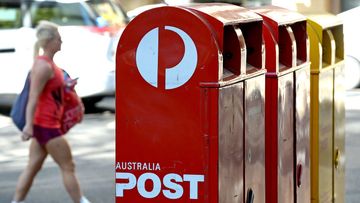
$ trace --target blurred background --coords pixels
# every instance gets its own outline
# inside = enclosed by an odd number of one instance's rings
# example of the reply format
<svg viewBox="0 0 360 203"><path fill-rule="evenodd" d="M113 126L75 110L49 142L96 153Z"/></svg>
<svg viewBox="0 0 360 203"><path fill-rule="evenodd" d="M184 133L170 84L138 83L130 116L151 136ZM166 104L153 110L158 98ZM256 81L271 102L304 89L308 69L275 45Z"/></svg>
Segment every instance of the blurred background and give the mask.
<svg viewBox="0 0 360 203"><path fill-rule="evenodd" d="M277 5L291 9L296 9L319 12L324 11L330 12L336 14L350 9L359 6L360 0L162 0L117 0L118 3L123 6L124 10L128 11L144 5L161 3L172 4L172 5L176 4L180 4L192 2L197 2L201 3L208 2L223 2L235 4L245 6L255 6L272 4L273 5Z"/></svg>
<svg viewBox="0 0 360 203"><path fill-rule="evenodd" d="M33 58L33 45L35 41L34 29L40 20L49 20L60 25L59 29L63 39L62 51L57 53L54 60L58 66L64 69L74 78L80 77L76 89L88 109L93 109L96 103L107 97L115 96L115 65L114 56L119 38L123 30L129 21L142 12L152 8L161 6L203 2L225 2L247 7L251 7L272 4L301 12L320 13L329 13L340 16L344 22L346 60L348 65L346 85L348 89L356 88L360 83L360 55L359 46L349 46L355 44L359 45L359 29L354 19L359 19L360 11L359 6L360 0L224 0L220 1L214 0L86 0L0 0L0 106L10 108L16 96L22 88L26 76L32 64Z"/></svg>
<svg viewBox="0 0 360 203"><path fill-rule="evenodd" d="M35 40L35 28L40 20L47 20L57 23L62 37L62 49L55 57L55 63L69 73L72 78L79 77L76 89L86 105L86 114L82 123L78 125L67 135L72 146L81 184L85 192L93 202L114 202L114 184L108 184L114 182L115 140L115 53L118 41L127 24L140 13L152 8L161 6L205 2L225 2L247 7L261 6L271 4L306 13L328 13L339 16L343 21L344 27L346 63L346 143L346 203L359 203L360 195L360 160L357 156L360 152L360 102L360 43L359 39L360 31L357 20L360 19L360 0L224 0L220 1L210 0L99 0L0 0L0 202L10 202L13 194L18 175L26 165L28 142L21 142L19 133L12 123L9 117L9 112L16 96L22 89L27 74L31 67L33 60L33 47ZM58 170L55 164L51 161L46 164L36 180L30 194L27 202L40 203L49 202L49 198L55 202L66 202L70 201L62 185Z"/></svg>

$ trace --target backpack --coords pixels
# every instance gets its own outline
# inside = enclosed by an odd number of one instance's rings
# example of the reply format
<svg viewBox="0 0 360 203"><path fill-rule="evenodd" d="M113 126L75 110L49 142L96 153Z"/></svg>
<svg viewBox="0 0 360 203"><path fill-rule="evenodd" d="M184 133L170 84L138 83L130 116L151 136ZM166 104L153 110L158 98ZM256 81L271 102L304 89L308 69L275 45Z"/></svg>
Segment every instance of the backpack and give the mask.
<svg viewBox="0 0 360 203"><path fill-rule="evenodd" d="M10 114L10 116L16 127L21 131L22 131L26 123L26 108L27 106L30 89L30 72L29 72L25 81L24 87L23 88L20 94L16 97L15 101L12 106Z"/></svg>
<svg viewBox="0 0 360 203"><path fill-rule="evenodd" d="M71 128L82 121L84 113L84 107L81 100L78 96L75 90L72 88L69 89L65 87L64 90L64 112L61 121L61 132L64 134L68 132ZM22 131L26 123L26 110L30 89L30 72L27 77L23 88L20 94L16 98L11 110L10 115L16 127L21 131ZM71 80L69 74L63 69L64 80Z"/></svg>
<svg viewBox="0 0 360 203"><path fill-rule="evenodd" d="M64 90L64 110L63 115L61 121L61 129L62 134L65 134L73 127L78 123L82 121L84 113L84 106L80 98L77 94L74 88L74 86L70 87L65 87ZM64 78L65 83L73 80L65 70L63 70Z"/></svg>

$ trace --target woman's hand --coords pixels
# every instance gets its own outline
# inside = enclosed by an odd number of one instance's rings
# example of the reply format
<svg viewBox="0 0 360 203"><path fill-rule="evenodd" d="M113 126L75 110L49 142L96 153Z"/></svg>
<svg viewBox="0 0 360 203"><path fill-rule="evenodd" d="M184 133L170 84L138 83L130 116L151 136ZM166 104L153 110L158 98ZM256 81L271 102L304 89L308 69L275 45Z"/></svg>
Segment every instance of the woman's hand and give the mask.
<svg viewBox="0 0 360 203"><path fill-rule="evenodd" d="M76 84L77 86L77 82L78 78L72 79L68 78L67 80L66 78L65 85L65 86L68 91L71 90L73 91L75 87Z"/></svg>
<svg viewBox="0 0 360 203"><path fill-rule="evenodd" d="M26 124L22 132L22 136L21 137L23 141L28 141L33 135L33 127L32 125L28 125Z"/></svg>

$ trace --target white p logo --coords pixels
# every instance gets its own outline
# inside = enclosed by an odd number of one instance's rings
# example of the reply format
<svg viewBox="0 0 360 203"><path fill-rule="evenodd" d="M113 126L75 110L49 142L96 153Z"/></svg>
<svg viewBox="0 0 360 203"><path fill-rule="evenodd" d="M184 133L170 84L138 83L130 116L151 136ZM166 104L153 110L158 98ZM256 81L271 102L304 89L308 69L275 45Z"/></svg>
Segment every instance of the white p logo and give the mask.
<svg viewBox="0 0 360 203"><path fill-rule="evenodd" d="M185 51L184 55L180 62L176 66L172 67L166 67L165 78L165 89L174 89L179 87L186 83L192 76L195 71L197 64L197 50L195 45L193 41L187 33L180 29L172 26L165 26L165 30L169 30L174 32L179 35L184 43ZM159 28L155 28L150 31L144 35L139 44L136 51L136 64L140 73L144 80L154 87L158 87L158 65L159 43Z"/></svg>

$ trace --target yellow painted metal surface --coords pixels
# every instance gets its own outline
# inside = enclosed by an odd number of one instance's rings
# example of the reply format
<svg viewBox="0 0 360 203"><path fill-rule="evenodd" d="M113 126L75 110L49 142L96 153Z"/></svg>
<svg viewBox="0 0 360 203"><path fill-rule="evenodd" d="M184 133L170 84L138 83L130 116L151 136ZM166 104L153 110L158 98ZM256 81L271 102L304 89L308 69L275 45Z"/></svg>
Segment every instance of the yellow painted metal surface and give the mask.
<svg viewBox="0 0 360 203"><path fill-rule="evenodd" d="M345 96L344 79L344 65L335 69L334 99L334 153L334 196L335 202L344 202L345 196L345 152L345 109L344 100Z"/></svg>
<svg viewBox="0 0 360 203"><path fill-rule="evenodd" d="M341 22L336 17L328 15L308 15L308 21L307 30L310 42L311 80L310 89L311 101L310 105L311 115L310 119L311 145L311 203L318 203L337 202L342 203L345 201L344 196L344 179L345 171L344 167L345 153L344 141L345 139L345 125L344 90L343 84L344 76L344 60L343 30Z"/></svg>
<svg viewBox="0 0 360 203"><path fill-rule="evenodd" d="M318 126L319 124L318 135L316 136L311 135L311 137L316 137L319 141L319 147L317 152L319 159L319 164L318 168L319 172L319 176L317 181L319 181L319 196L317 197L321 203L328 203L332 202L332 189L333 191L332 182L332 161L333 135L332 131L333 127L332 111L333 99L332 95L333 93L333 69L327 69L326 71L322 71L319 75L319 107L318 111L319 115Z"/></svg>

